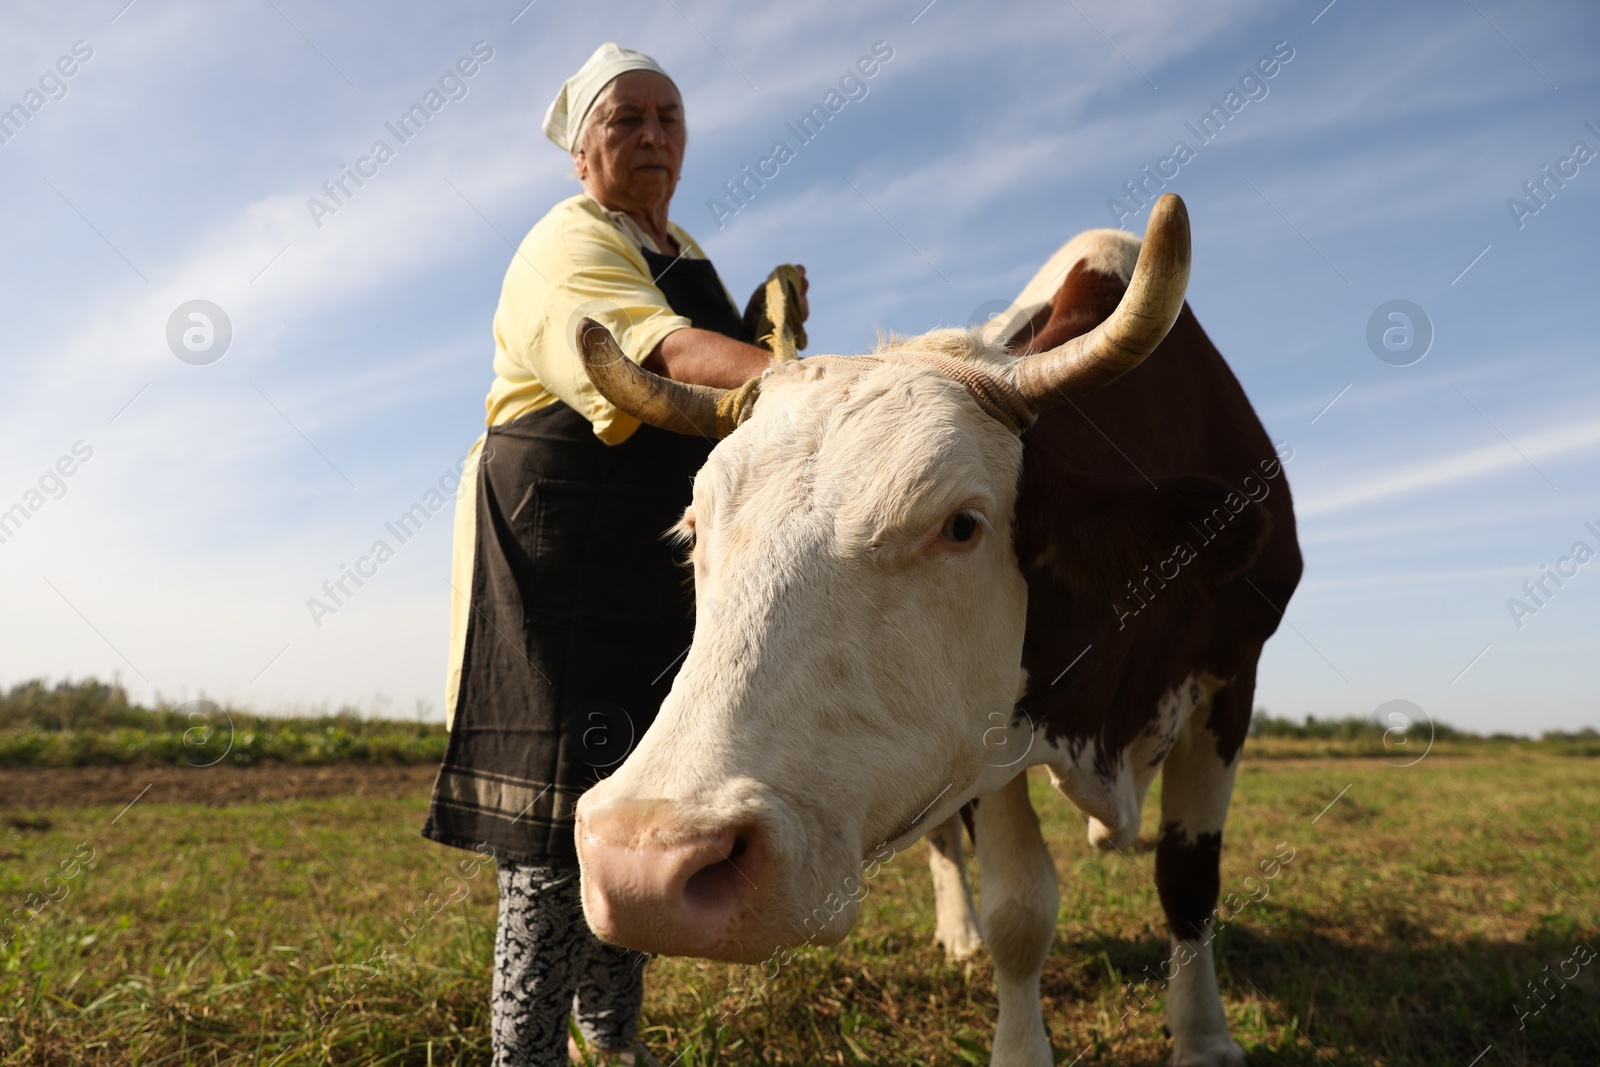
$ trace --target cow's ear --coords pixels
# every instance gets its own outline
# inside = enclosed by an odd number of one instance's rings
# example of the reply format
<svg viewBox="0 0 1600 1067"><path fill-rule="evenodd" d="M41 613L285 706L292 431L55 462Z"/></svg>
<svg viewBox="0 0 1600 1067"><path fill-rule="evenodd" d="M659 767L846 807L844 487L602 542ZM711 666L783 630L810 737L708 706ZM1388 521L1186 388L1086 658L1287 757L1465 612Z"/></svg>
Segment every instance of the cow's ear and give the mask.
<svg viewBox="0 0 1600 1067"><path fill-rule="evenodd" d="M1044 562L1075 587L1085 592L1117 596L1132 582L1138 588L1174 589L1180 597L1204 599L1249 568L1270 535L1270 513L1243 492L1209 477L1185 475L1150 482L1083 483L1057 496L1048 516L1035 514L1047 528L1019 529L1020 537L1030 543L1023 556L1026 562Z"/></svg>

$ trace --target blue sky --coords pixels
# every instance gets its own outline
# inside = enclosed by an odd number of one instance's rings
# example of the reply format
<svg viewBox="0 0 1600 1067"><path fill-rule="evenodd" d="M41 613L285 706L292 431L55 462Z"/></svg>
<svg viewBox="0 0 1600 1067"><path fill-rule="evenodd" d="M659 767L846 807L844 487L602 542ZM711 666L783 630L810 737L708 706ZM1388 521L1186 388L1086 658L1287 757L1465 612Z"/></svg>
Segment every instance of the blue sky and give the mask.
<svg viewBox="0 0 1600 1067"><path fill-rule="evenodd" d="M1263 662L1257 703L1280 715L1364 715L1397 698L1457 725L1524 732L1600 723L1600 558L1515 620L1506 603L1582 540L1599 549L1600 377L1595 324L1600 158L1531 201L1523 185L1563 166L1579 140L1600 153L1600 13L1589 4L1482 1L1205 4L900 2L761 6L725 2L318 5L299 0L8 5L0 20L0 105L43 103L0 149L0 443L0 507L43 502L0 547L0 681L118 674L138 698L209 696L270 711L350 704L391 714L441 715L449 590L449 512L436 515L334 615L314 624L305 602L450 472L480 430L492 352L490 322L512 243L577 183L537 125L558 84L603 39L651 52L674 74L686 99L691 144L672 216L697 236L741 297L778 261L804 262L812 279L812 352L863 350L879 328L911 333L966 321L987 302L1009 300L1061 241L1117 218L1109 202L1182 139L1198 151L1167 184L1189 202L1196 258L1189 300L1276 438L1289 444L1306 578ZM708 204L880 41L894 52L856 98L722 229ZM494 54L336 213L314 220L307 205L479 41ZM234 336L220 361L194 366L175 358L165 338L175 308L199 298L224 308ZM1397 298L1420 306L1435 335L1424 359L1395 367L1368 348L1368 317ZM1187 131L1277 47L1293 54L1207 145ZM1508 198L1540 209L1517 220Z"/></svg>

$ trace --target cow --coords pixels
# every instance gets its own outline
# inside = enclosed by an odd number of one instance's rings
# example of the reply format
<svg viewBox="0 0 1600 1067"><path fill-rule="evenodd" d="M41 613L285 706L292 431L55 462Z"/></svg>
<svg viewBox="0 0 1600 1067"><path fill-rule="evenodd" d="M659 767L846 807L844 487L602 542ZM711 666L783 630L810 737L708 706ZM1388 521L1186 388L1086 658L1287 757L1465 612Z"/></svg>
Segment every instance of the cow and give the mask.
<svg viewBox="0 0 1600 1067"><path fill-rule="evenodd" d="M1056 872L1029 798L1026 769L1037 765L1086 817L1089 842L1105 850L1127 848L1139 832L1144 796L1158 769L1163 775L1155 883L1172 939L1163 975L1175 1067L1243 1064L1221 1005L1210 938L1225 817L1251 713L1257 661L1299 580L1301 564L1284 464L1229 368L1184 301L1190 261L1187 209L1170 193L1153 205L1144 241L1120 231L1093 231L1071 240L1021 298L1004 336L959 328L882 341L875 353L780 362L738 390L720 390L662 379L625 358L605 328L585 319L575 339L591 381L617 407L652 425L721 439L694 480L692 501L677 528L693 572L696 626L692 644L653 725L617 771L580 798L576 820L584 913L601 939L647 952L757 963L788 945L837 943L855 922L862 881L886 857L933 831L942 899L962 892L948 839L967 808L982 876L981 931L993 962L999 1007L991 1062L1008 1067L1048 1067L1053 1059L1040 1008L1040 978L1060 911ZM946 949L970 950L977 933L958 906L940 909Z"/></svg>

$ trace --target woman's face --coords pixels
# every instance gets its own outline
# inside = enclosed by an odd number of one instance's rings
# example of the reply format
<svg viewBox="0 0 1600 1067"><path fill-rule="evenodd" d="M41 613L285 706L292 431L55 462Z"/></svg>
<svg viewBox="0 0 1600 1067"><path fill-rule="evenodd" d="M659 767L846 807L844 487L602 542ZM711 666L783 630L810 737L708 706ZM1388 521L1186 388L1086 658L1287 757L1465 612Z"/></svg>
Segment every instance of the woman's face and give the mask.
<svg viewBox="0 0 1600 1067"><path fill-rule="evenodd" d="M649 214L665 210L679 180L686 141L682 102L675 85L667 78L652 71L630 71L613 80L591 110L574 158L586 191L607 208L632 213Z"/></svg>

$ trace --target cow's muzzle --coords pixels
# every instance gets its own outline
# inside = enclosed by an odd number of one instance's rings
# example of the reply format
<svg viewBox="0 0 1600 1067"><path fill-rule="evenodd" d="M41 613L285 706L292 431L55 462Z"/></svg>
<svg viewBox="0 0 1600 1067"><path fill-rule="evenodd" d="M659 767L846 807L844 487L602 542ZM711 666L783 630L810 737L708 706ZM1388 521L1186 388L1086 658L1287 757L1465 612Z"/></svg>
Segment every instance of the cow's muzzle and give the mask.
<svg viewBox="0 0 1600 1067"><path fill-rule="evenodd" d="M583 905L591 930L604 941L645 952L750 962L761 955L751 937L772 879L774 863L769 835L755 822L709 826L684 818L669 801L616 798L584 806L577 823L577 845L581 864Z"/></svg>

